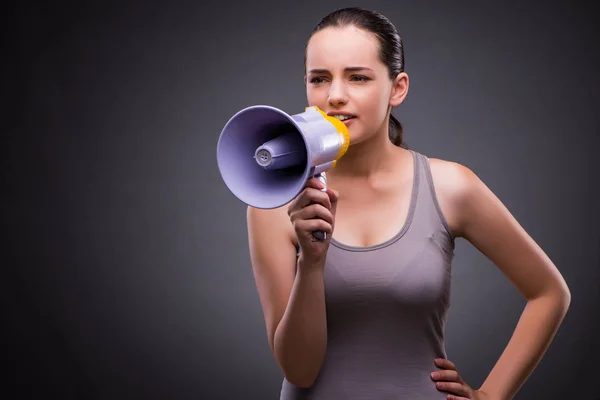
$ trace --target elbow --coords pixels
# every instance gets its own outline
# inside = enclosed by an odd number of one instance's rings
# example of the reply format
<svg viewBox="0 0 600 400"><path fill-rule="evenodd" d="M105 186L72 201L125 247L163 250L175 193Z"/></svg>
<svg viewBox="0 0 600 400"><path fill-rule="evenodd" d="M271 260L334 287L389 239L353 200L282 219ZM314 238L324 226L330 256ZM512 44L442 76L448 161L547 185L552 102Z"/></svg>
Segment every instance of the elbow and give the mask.
<svg viewBox="0 0 600 400"><path fill-rule="evenodd" d="M318 378L320 371L321 363L316 364L314 363L306 364L299 360L295 360L290 363L279 363L281 369L286 380L291 384L300 388L307 389L312 387Z"/></svg>
<svg viewBox="0 0 600 400"><path fill-rule="evenodd" d="M560 289L556 290L557 294L558 295L556 295L560 302L564 310L564 313L566 313L570 305L571 301L571 293L569 288L567 284L563 279L561 283L562 283Z"/></svg>
<svg viewBox="0 0 600 400"><path fill-rule="evenodd" d="M561 319L561 323L563 321L567 314L570 306L571 300L571 294L568 288L568 286L565 290L561 291L560 295L556 297L558 297L558 306L560 310Z"/></svg>
<svg viewBox="0 0 600 400"><path fill-rule="evenodd" d="M570 306L571 302L571 293L568 287L568 286L565 285L565 290L562 296L565 312L566 313Z"/></svg>
<svg viewBox="0 0 600 400"><path fill-rule="evenodd" d="M562 284L554 286L552 289L549 289L538 296L535 296L529 300L544 299L540 301L548 302L549 306L555 310L559 311L562 316L566 315L571 303L571 293L567 285L563 280Z"/></svg>
<svg viewBox="0 0 600 400"><path fill-rule="evenodd" d="M569 287L564 278L560 277L539 291L541 292L528 297L528 300L545 299L544 301L548 301L552 303L552 307L560 309L565 315L571 304L571 292Z"/></svg>
<svg viewBox="0 0 600 400"><path fill-rule="evenodd" d="M300 388L304 389L308 389L312 387L313 383L301 383L296 385L297 386Z"/></svg>
<svg viewBox="0 0 600 400"><path fill-rule="evenodd" d="M312 387L316 380L318 375L318 368L315 372L315 367L301 367L298 362L293 363L293 365L287 365L287 366L283 363L279 362L280 367L286 380L291 384L295 386L303 389L307 389Z"/></svg>
<svg viewBox="0 0 600 400"><path fill-rule="evenodd" d="M284 372L284 375L287 381L293 385L303 389L308 389L312 387L316 379L316 377L304 376L296 376L289 374L285 374Z"/></svg>
<svg viewBox="0 0 600 400"><path fill-rule="evenodd" d="M571 294L569 286L568 286L565 281L564 286L564 295L566 300L568 304L570 304L571 298Z"/></svg>
<svg viewBox="0 0 600 400"><path fill-rule="evenodd" d="M313 386L319 374L322 362L322 358L318 360L312 357L298 357L298 354L290 354L283 349L275 338L275 335L272 341L273 345L272 350L275 359L287 382L300 388L307 389ZM304 356L306 356L306 352L304 352Z"/></svg>
<svg viewBox="0 0 600 400"><path fill-rule="evenodd" d="M318 373L314 373L305 368L300 369L297 362L292 366L286 366L284 362L282 362L281 358L276 356L275 358L286 380L291 384L300 388L307 389L312 387L317 377Z"/></svg>

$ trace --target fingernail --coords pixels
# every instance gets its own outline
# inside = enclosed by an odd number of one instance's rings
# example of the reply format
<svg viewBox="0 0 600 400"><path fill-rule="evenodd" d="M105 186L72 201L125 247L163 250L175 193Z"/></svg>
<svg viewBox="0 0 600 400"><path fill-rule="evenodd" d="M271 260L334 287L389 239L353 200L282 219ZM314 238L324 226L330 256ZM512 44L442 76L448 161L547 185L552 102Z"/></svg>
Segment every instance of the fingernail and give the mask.
<svg viewBox="0 0 600 400"><path fill-rule="evenodd" d="M437 373L433 372L432 374L431 372L431 378L433 379L437 378L438 374L437 376Z"/></svg>

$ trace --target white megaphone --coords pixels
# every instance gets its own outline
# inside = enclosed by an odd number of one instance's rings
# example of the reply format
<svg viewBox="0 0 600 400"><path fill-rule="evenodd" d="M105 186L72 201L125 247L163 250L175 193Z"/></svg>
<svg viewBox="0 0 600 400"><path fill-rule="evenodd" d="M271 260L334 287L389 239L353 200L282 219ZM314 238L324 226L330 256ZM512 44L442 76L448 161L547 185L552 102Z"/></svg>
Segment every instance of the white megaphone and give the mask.
<svg viewBox="0 0 600 400"><path fill-rule="evenodd" d="M316 106L306 108L305 112L291 115L271 106L258 105L246 108L235 114L225 125L220 135L217 146L217 162L222 177L227 187L239 200L255 208L270 209L282 206L294 199L303 189L308 179L314 176L318 178L327 186L325 172L335 166L336 162L347 150L350 142L348 129L343 122L336 118L328 116ZM322 240L326 237L323 231L312 232L315 238Z"/></svg>

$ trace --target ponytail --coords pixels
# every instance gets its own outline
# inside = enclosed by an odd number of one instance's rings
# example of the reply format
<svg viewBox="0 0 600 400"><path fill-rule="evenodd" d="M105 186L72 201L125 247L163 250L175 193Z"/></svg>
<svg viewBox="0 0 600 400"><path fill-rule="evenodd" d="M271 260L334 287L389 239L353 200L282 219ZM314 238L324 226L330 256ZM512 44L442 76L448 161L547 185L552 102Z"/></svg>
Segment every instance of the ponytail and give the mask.
<svg viewBox="0 0 600 400"><path fill-rule="evenodd" d="M408 149L407 145L403 141L403 128L401 123L390 113L389 124L389 138L396 146Z"/></svg>

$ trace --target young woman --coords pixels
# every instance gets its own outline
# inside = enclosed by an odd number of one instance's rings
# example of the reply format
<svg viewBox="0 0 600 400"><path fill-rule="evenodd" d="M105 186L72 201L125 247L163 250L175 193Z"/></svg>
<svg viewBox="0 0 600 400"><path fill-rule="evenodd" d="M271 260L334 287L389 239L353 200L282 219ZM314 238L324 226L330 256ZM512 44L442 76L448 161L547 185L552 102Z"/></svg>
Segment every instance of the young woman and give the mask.
<svg viewBox="0 0 600 400"><path fill-rule="evenodd" d="M427 157L404 146L401 127L390 111L401 104L407 94L410 80L405 72L402 42L393 24L381 14L356 8L337 10L323 19L308 38L305 57L307 102L344 121L350 132L350 149L327 174L329 187L324 193L317 178L310 179L302 193L287 206L271 210L248 208L247 216L251 259L272 352L284 375L280 399L511 399L541 359L570 305L570 292L559 271L492 192L471 170L457 163ZM466 238L496 265L528 301L509 344L481 387L475 390L462 379L455 365L447 359L444 344L445 317L449 306L451 268L455 238ZM311 233L317 229L328 233L326 241L317 241Z"/></svg>

